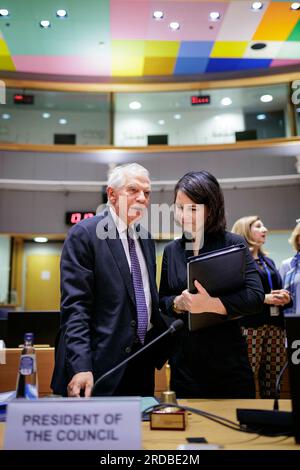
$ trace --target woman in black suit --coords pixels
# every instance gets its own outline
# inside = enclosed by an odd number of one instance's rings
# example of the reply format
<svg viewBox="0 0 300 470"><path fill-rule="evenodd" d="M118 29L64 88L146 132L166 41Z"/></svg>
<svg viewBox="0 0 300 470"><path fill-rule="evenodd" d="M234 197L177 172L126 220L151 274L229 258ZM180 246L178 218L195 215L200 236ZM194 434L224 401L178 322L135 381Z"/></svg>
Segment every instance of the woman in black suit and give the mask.
<svg viewBox="0 0 300 470"><path fill-rule="evenodd" d="M241 333L239 321L232 319L238 315L259 313L263 305L264 292L251 255L247 248L245 285L243 289L217 298L213 297L196 281L197 294L192 294L187 291L187 259L191 256L208 252L235 244L245 243L242 237L225 231L226 224L223 193L215 177L206 171L186 173L178 182L175 188L175 212L177 220L183 228L183 236L167 245L164 251L160 288L160 306L163 312L171 317L182 318L185 324L184 328L178 333L176 346L170 360L171 370L171 385L178 397L191 398L250 398L255 396L253 374L248 360L246 343ZM188 330L187 311L192 313L215 312L223 316L225 320L222 324L193 332Z"/></svg>

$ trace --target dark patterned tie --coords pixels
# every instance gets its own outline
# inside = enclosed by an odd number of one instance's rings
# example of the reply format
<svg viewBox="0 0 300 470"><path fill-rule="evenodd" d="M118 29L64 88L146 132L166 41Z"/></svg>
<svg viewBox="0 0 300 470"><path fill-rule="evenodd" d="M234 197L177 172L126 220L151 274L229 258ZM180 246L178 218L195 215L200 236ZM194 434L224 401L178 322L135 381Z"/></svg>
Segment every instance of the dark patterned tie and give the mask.
<svg viewBox="0 0 300 470"><path fill-rule="evenodd" d="M129 251L131 263L131 272L134 289L136 303L138 324L137 333L139 340L143 345L146 336L148 324L148 311L145 296L141 270L137 254L135 245L135 241L130 234L130 232L127 232Z"/></svg>

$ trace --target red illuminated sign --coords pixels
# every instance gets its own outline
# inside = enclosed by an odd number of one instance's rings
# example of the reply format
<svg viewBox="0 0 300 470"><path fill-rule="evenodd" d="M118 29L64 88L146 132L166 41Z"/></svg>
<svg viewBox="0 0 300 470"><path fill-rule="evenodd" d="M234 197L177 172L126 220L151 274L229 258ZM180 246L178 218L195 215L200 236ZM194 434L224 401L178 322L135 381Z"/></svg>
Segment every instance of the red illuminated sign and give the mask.
<svg viewBox="0 0 300 470"><path fill-rule="evenodd" d="M191 96L191 104L194 105L210 104L210 95L205 95L199 96L193 95L195 96Z"/></svg>
<svg viewBox="0 0 300 470"><path fill-rule="evenodd" d="M32 95L24 94L20 93L14 95L13 98L15 104L34 104L34 96Z"/></svg>
<svg viewBox="0 0 300 470"><path fill-rule="evenodd" d="M95 216L95 212L91 211L85 212L81 212L76 211L72 212L67 212L66 215L66 220L65 220L67 225L74 225L81 221L85 219L91 218L91 217Z"/></svg>

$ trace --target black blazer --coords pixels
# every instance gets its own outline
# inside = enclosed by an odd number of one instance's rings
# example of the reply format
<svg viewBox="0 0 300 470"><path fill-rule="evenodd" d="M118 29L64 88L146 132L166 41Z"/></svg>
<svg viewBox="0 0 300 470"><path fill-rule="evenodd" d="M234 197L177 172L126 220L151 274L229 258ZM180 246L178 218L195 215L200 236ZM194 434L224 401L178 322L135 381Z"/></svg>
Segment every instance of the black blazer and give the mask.
<svg viewBox="0 0 300 470"><path fill-rule="evenodd" d="M74 374L85 371L93 371L95 380L130 355L136 338L137 321L134 291L127 259L115 225L108 209L99 215L81 222L72 227L64 244L61 259L61 327L56 345L55 366L51 385L55 393L65 395L67 390L67 385ZM157 335L166 328L159 311L156 277L155 245L149 234L140 225L137 229L141 235L139 239L148 270L152 302L151 322L153 326L150 337ZM117 373L105 380L106 394L113 394L125 371L121 368ZM164 364L166 358L160 358L157 350L153 350L153 362L158 368Z"/></svg>
<svg viewBox="0 0 300 470"><path fill-rule="evenodd" d="M180 397L192 398L197 397L225 397L229 398L240 397L252 397L255 393L252 371L249 364L246 343L241 333L240 325L238 320L224 321L221 325L194 332L188 331L187 314L179 314L185 323L185 327L177 334L177 343L170 360L172 371L171 385ZM159 295L162 312L172 317L176 316L172 308L173 299L187 288L187 258L194 253L185 250L185 241L183 237L170 243L165 248L162 265L162 271ZM262 286L252 257L247 247L246 262L246 286L238 292L234 292L220 298L227 311L228 320L238 315L249 315L259 313L263 306L264 294ZM200 252L201 254L235 244L245 243L244 239L237 235L226 232L219 235L206 235L204 245Z"/></svg>
<svg viewBox="0 0 300 470"><path fill-rule="evenodd" d="M241 324L246 328L258 328L258 327L266 324L270 324L284 328L284 321L283 308L279 308L279 316L270 316L270 305L264 303L263 310L258 314L245 317L241 320ZM271 275L272 283L274 290L282 288L282 280L279 271L278 271L274 262L270 257L264 256L263 258ZM271 289L265 269L256 264L256 268L261 280L265 295L266 294L270 293ZM292 302L287 305L289 307L292 303Z"/></svg>

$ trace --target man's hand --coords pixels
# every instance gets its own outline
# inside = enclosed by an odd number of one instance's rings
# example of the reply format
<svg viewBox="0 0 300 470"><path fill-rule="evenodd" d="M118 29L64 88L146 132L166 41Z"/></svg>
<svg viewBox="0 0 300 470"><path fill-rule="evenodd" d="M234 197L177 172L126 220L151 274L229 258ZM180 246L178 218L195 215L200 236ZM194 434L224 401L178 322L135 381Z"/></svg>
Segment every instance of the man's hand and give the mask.
<svg viewBox="0 0 300 470"><path fill-rule="evenodd" d="M192 313L215 312L226 316L227 312L223 304L219 298L215 297L211 297L204 287L196 280L195 280L194 284L197 289L197 294L192 294L186 290L182 292L183 302L186 310Z"/></svg>
<svg viewBox="0 0 300 470"><path fill-rule="evenodd" d="M94 382L93 376L92 372L81 372L74 375L68 385L68 396L71 397L80 397L80 393L82 389L84 391L84 395L85 397L89 397L91 396L91 392Z"/></svg>

